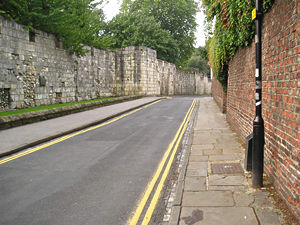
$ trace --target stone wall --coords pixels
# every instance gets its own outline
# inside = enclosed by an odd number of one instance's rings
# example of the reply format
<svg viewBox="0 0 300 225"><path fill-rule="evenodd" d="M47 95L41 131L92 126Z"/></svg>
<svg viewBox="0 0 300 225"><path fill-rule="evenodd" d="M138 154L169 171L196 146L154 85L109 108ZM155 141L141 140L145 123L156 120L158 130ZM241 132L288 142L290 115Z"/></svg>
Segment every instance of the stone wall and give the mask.
<svg viewBox="0 0 300 225"><path fill-rule="evenodd" d="M273 183L275 187L296 217L300 220L300 148L299 141L300 137L299 133L300 117L300 95L299 91L300 87L299 75L300 67L300 4L298 0L275 0L274 6L264 17L263 27L262 64L263 71L262 76L263 81L262 98L263 118L265 122L265 172ZM253 39L251 46L239 49L229 64L229 73L227 95L227 119L232 127L240 136L244 140L252 131L255 108L255 44Z"/></svg>
<svg viewBox="0 0 300 225"><path fill-rule="evenodd" d="M150 95L201 94L210 94L210 84L202 74L189 74L176 69L175 65L157 59L155 51L146 47L128 47L114 51L103 50L87 46L88 53L83 57L78 58L69 54L62 48L62 44L51 34L37 30L32 33L25 30L23 26L13 21L0 17L0 110L5 110L76 101L93 99L105 96Z"/></svg>

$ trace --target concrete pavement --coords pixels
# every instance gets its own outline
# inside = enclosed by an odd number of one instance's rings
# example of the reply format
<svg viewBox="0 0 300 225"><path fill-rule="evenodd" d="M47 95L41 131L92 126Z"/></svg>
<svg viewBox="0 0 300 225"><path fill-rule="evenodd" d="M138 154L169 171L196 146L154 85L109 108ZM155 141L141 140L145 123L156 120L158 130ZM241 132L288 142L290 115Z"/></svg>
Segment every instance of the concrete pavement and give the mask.
<svg viewBox="0 0 300 225"><path fill-rule="evenodd" d="M161 99L158 97L147 97L139 99L125 102L121 103L98 108L91 110L73 114L52 119L9 129L5 130L0 130L0 157L11 154L24 149L58 137L99 123L119 115L128 111L152 102Z"/></svg>
<svg viewBox="0 0 300 225"><path fill-rule="evenodd" d="M251 188L251 178L249 174L244 171L244 149L238 141L237 136L229 127L223 114L219 110L213 99L210 97L206 98L200 98L200 103L194 126L193 138L191 147L178 180L177 189L171 201L173 205L171 209L170 217L166 216L163 224L176 225L265 225L277 225L284 224L282 220L282 216L279 210L275 207L269 194L264 188L259 190Z"/></svg>

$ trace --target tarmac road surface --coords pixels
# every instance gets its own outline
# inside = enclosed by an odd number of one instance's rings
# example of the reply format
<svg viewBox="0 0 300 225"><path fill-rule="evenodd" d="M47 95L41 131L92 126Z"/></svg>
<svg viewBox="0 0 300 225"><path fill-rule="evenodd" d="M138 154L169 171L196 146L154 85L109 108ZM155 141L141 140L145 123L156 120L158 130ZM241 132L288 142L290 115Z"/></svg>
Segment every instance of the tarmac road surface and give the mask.
<svg viewBox="0 0 300 225"><path fill-rule="evenodd" d="M190 97L176 97L171 99L166 99L106 125L52 145L41 150L15 159L0 165L0 225L124 225L130 217L158 166L168 146L173 139L192 103L194 98Z"/></svg>

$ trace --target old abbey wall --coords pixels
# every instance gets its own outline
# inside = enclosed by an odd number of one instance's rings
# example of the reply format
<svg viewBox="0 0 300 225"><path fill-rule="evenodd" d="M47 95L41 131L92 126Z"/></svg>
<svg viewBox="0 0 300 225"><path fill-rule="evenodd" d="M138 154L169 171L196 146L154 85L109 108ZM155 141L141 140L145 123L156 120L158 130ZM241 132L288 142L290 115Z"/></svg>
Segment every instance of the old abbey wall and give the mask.
<svg viewBox="0 0 300 225"><path fill-rule="evenodd" d="M144 95L177 95L210 94L210 83L205 75L184 72L177 69L174 64L158 60L156 56L156 51L145 47L128 47L114 51L104 50L86 46L88 53L83 57L72 56L62 48L61 43L51 34L37 30L33 34L23 28L23 26L13 21L0 17L0 110L5 110L51 104L93 99L105 96Z"/></svg>

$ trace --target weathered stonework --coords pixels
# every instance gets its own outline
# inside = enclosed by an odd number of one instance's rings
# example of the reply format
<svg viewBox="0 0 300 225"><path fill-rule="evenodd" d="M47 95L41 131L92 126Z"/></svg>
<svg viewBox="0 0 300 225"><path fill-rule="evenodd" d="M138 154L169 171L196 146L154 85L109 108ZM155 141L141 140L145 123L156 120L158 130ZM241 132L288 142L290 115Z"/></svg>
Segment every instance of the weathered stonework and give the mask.
<svg viewBox="0 0 300 225"><path fill-rule="evenodd" d="M4 88L0 88L0 107L5 109L9 107L10 103L10 100L9 89Z"/></svg>
<svg viewBox="0 0 300 225"><path fill-rule="evenodd" d="M0 81L1 99L5 99L4 94L4 90L8 91L9 99L0 104L0 110L5 110L76 101L93 99L108 96L149 95L201 94L210 94L210 83L204 75L198 74L190 74L176 69L175 65L164 61L158 60L156 56L156 51L145 47L128 47L114 51L104 50L86 46L88 53L83 57L78 58L74 56L69 55L67 51L61 48L62 44L51 34L37 30L34 31L34 38L30 37L29 32L23 28L23 26L13 21L0 17Z"/></svg>

